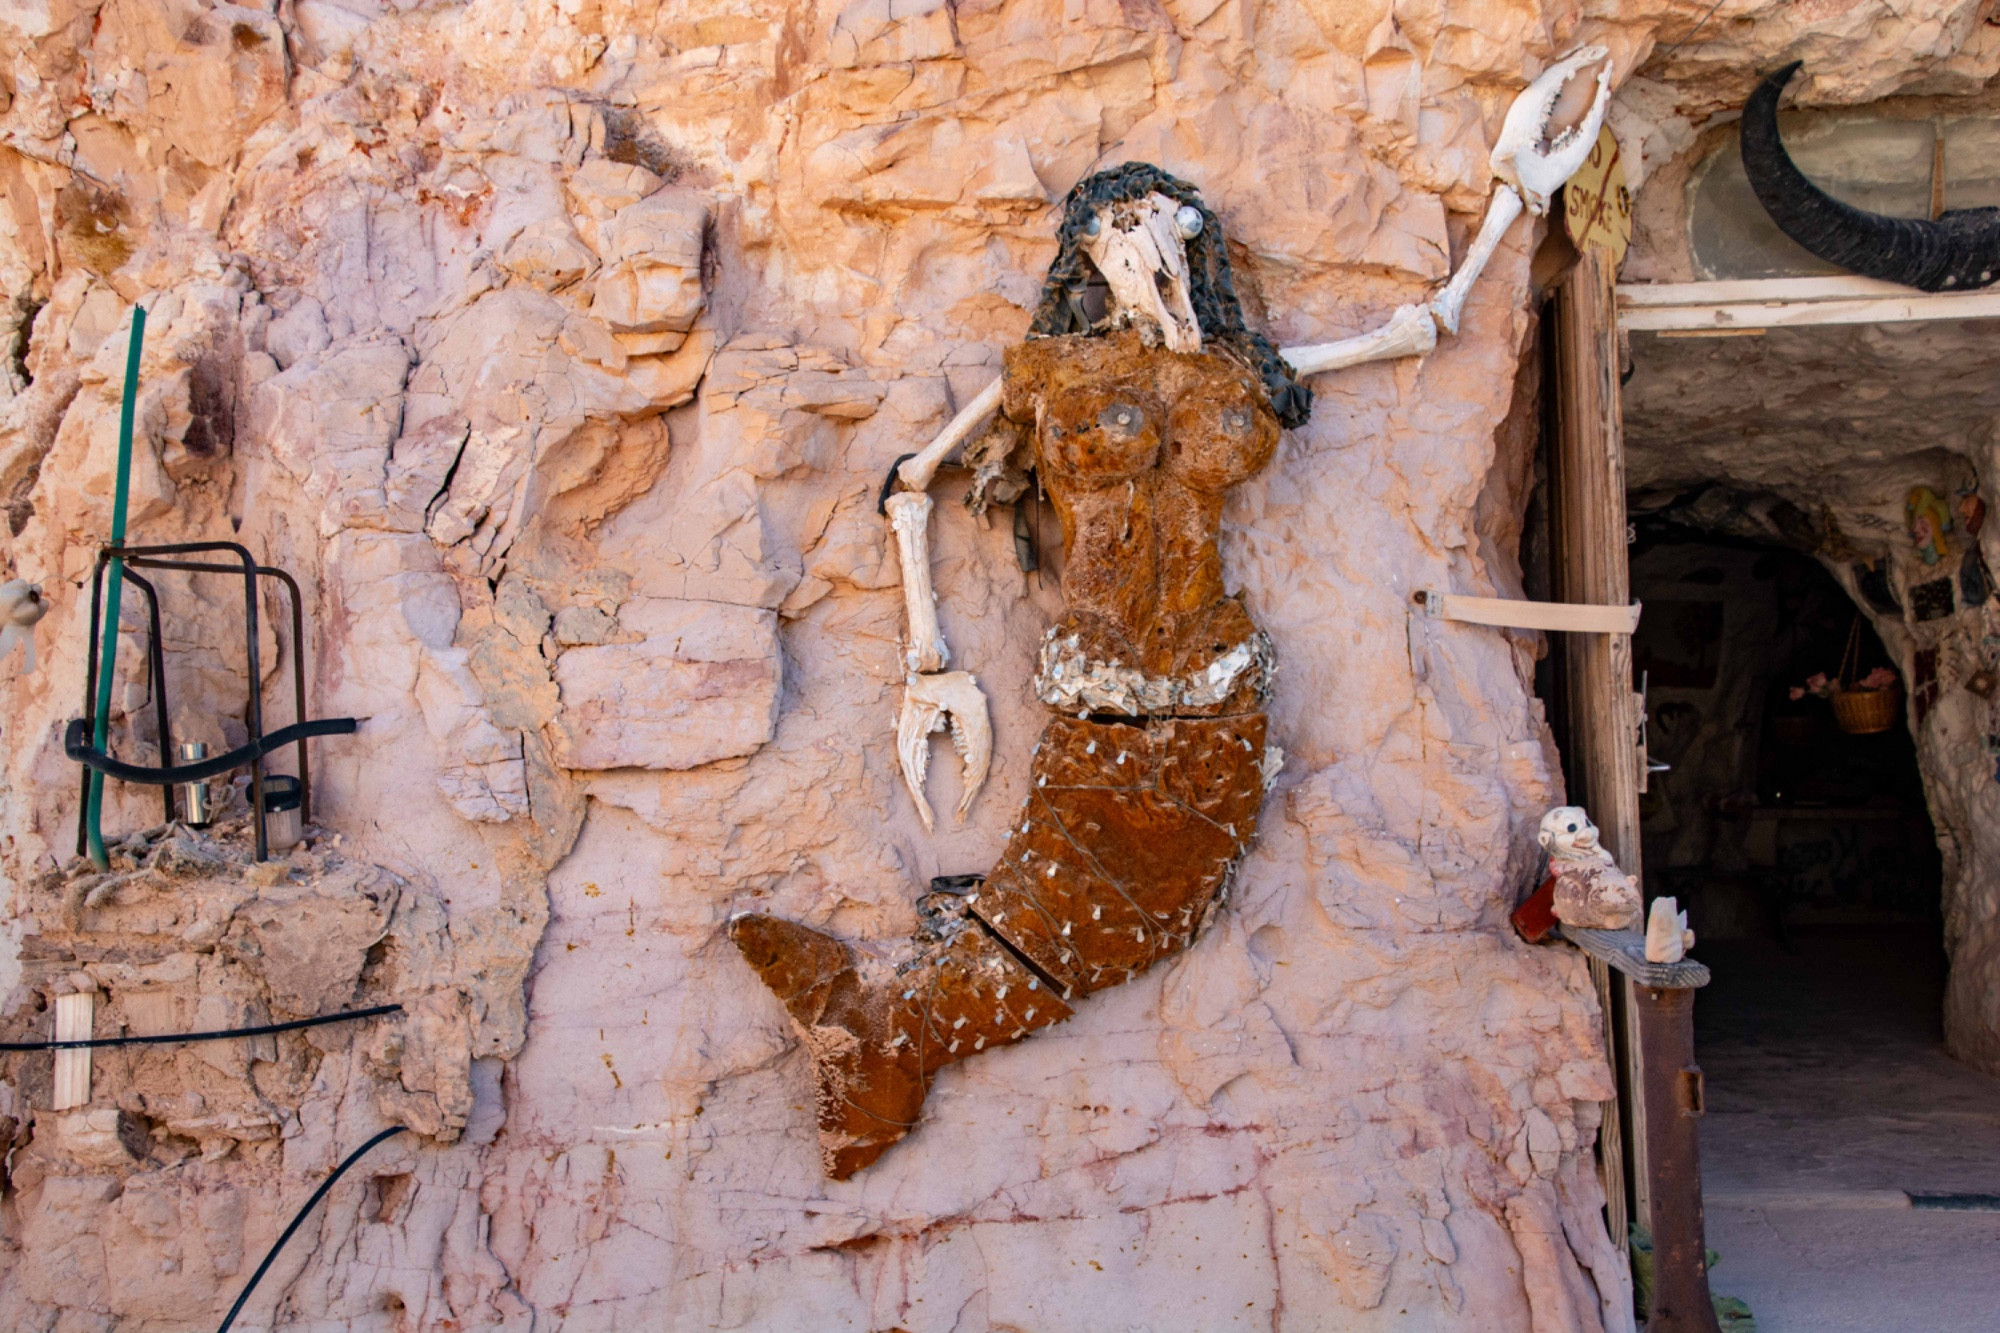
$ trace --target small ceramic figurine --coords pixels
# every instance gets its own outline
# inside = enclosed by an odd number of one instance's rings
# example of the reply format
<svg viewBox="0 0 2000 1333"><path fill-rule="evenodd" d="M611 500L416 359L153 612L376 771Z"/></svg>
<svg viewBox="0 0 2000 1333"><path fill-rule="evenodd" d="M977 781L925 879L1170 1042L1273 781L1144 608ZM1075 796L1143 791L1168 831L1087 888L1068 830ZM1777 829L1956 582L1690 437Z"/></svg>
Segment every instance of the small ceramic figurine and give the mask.
<svg viewBox="0 0 2000 1333"><path fill-rule="evenodd" d="M1645 939L1645 959L1651 963L1671 963L1680 961L1695 942L1694 932L1687 928L1687 913L1678 910L1676 898L1662 897L1653 901L1648 918Z"/></svg>
<svg viewBox="0 0 2000 1333"><path fill-rule="evenodd" d="M1954 527L1951 512L1942 499L1930 487L1915 487L1907 495L1905 510L1910 537L1925 565L1936 565L1951 553L1951 546L1946 536Z"/></svg>
<svg viewBox="0 0 2000 1333"><path fill-rule="evenodd" d="M1599 841L1598 830L1581 807L1565 806L1551 809L1540 822L1539 842L1549 853L1548 880L1553 886L1553 912L1558 921L1574 927L1619 930L1637 928L1643 902L1637 880L1621 871Z"/></svg>
<svg viewBox="0 0 2000 1333"><path fill-rule="evenodd" d="M37 664L32 628L47 612L47 605L41 599L39 586L17 578L0 584L0 661L10 655L17 641L25 647L24 673L33 673Z"/></svg>

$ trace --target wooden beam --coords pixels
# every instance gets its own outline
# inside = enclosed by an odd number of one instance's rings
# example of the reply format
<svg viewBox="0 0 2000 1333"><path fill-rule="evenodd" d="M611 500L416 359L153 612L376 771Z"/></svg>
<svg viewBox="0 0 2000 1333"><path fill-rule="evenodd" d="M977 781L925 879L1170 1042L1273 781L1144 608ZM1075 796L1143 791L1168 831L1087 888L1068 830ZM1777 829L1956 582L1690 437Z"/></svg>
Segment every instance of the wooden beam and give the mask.
<svg viewBox="0 0 2000 1333"><path fill-rule="evenodd" d="M92 1049L86 1048L58 1049L54 1056L52 1110L65 1110L86 1105L91 1096ZM85 992L59 995L55 1001L55 1041L87 1041L93 1036L94 1012L94 994Z"/></svg>
<svg viewBox="0 0 2000 1333"><path fill-rule="evenodd" d="M1419 594L1427 611L1446 620L1497 627L1584 633L1615 633L1629 635L1636 630L1641 614L1641 605L1591 605L1477 597L1428 591Z"/></svg>
<svg viewBox="0 0 2000 1333"><path fill-rule="evenodd" d="M1831 277L1767 279L1665 284L1625 284L1616 288L1619 327L1627 331L1740 333L1744 331L1786 327L2000 317L2000 290L1929 293L1879 280L1844 275Z"/></svg>
<svg viewBox="0 0 2000 1333"><path fill-rule="evenodd" d="M1615 606L1629 605L1624 467L1619 389L1614 273L1609 257L1595 250L1584 253L1554 293L1554 427L1548 453L1552 530L1552 590L1560 601ZM1574 635L1563 644L1571 801L1586 805L1600 829L1603 843L1628 873L1641 875L1637 732L1629 633ZM1607 1055L1625 1090L1619 1101L1605 1104L1600 1146L1614 1243L1623 1249L1627 1219L1650 1217L1639 1059L1628 1021L1628 984L1596 959L1590 966L1604 1013Z"/></svg>

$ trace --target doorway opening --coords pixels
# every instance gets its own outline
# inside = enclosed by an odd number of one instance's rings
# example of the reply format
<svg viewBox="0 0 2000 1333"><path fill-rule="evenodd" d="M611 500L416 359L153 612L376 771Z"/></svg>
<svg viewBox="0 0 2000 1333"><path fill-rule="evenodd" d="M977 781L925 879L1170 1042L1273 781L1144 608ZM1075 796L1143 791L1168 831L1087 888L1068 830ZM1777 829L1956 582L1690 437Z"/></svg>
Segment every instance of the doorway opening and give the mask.
<svg viewBox="0 0 2000 1333"><path fill-rule="evenodd" d="M1763 945L1796 955L1842 933L1919 941L1903 951L1937 960L1927 970L1941 971L1942 865L1903 708L1885 709L1875 732L1844 728L1827 695L1844 679L1848 685L1895 666L1872 627L1817 560L1787 548L1708 535L1636 509L1629 567L1633 594L1646 608L1633 644L1634 685L1647 691L1648 756L1666 769L1653 773L1640 802L1643 858L1653 892L1678 897L1710 947L1724 942ZM1941 989L1930 1015L1941 1013Z"/></svg>

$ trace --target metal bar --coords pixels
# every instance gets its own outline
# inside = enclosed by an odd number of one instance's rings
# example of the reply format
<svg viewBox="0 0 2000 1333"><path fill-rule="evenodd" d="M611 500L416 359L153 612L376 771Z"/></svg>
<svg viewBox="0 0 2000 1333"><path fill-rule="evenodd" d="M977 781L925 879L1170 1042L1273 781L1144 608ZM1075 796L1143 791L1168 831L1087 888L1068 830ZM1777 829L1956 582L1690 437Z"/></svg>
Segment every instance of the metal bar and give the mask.
<svg viewBox="0 0 2000 1333"><path fill-rule="evenodd" d="M1652 1180L1651 1227L1655 1273L1647 1333L1720 1333L1708 1285L1696 1122L1703 1112L1702 1074L1694 1059L1692 1016L1694 989L1635 985L1631 988L1644 1057L1642 1069L1647 1115L1645 1126L1648 1169Z"/></svg>
<svg viewBox="0 0 2000 1333"><path fill-rule="evenodd" d="M242 560L245 589L245 620L246 650L249 678L245 723L251 745L260 745L262 740L261 675L258 637L258 611L257 564L246 548L235 546ZM269 859L265 823L265 797L263 777L263 756L260 750L250 763L252 806L256 862Z"/></svg>
<svg viewBox="0 0 2000 1333"><path fill-rule="evenodd" d="M94 735L95 723L94 714L97 675L99 663L96 648L98 642L102 603L102 581L107 557L100 551L93 570L89 636L90 650L87 654L85 697L82 718L86 734ZM85 768L82 775L82 791L79 809L76 854L81 856L87 853L91 789L95 776L90 769Z"/></svg>
<svg viewBox="0 0 2000 1333"><path fill-rule="evenodd" d="M302 724L306 719L304 660L304 640L301 592L295 579L281 568L259 566L259 574L278 578L287 589L291 607L293 674L295 713L294 721ZM296 747L297 762L300 785L300 821L302 827L311 821L311 789L308 750L305 737L301 736Z"/></svg>
<svg viewBox="0 0 2000 1333"><path fill-rule="evenodd" d="M145 594L148 604L150 637L148 658L155 709L159 751L163 765L171 763L174 757L166 698L162 629L158 596L152 584L134 571L129 561L125 577ZM173 823L176 817L176 788L169 784L163 786L164 822Z"/></svg>

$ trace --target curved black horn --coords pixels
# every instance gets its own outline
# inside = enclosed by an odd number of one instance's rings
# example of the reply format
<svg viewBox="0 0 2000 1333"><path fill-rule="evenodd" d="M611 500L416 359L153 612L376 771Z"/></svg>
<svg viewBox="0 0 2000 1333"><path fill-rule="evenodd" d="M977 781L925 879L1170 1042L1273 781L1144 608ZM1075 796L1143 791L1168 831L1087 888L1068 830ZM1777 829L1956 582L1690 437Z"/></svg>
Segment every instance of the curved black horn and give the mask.
<svg viewBox="0 0 2000 1333"><path fill-rule="evenodd" d="M1848 271L1932 292L1981 288L2000 278L2000 208L1953 210L1932 221L1886 217L1849 206L1825 194L1796 167L1780 140L1776 114L1781 92L1802 64L1796 61L1770 74L1753 93L1744 108L1740 140L1742 160L1752 188L1772 220L1787 236L1818 257Z"/></svg>

